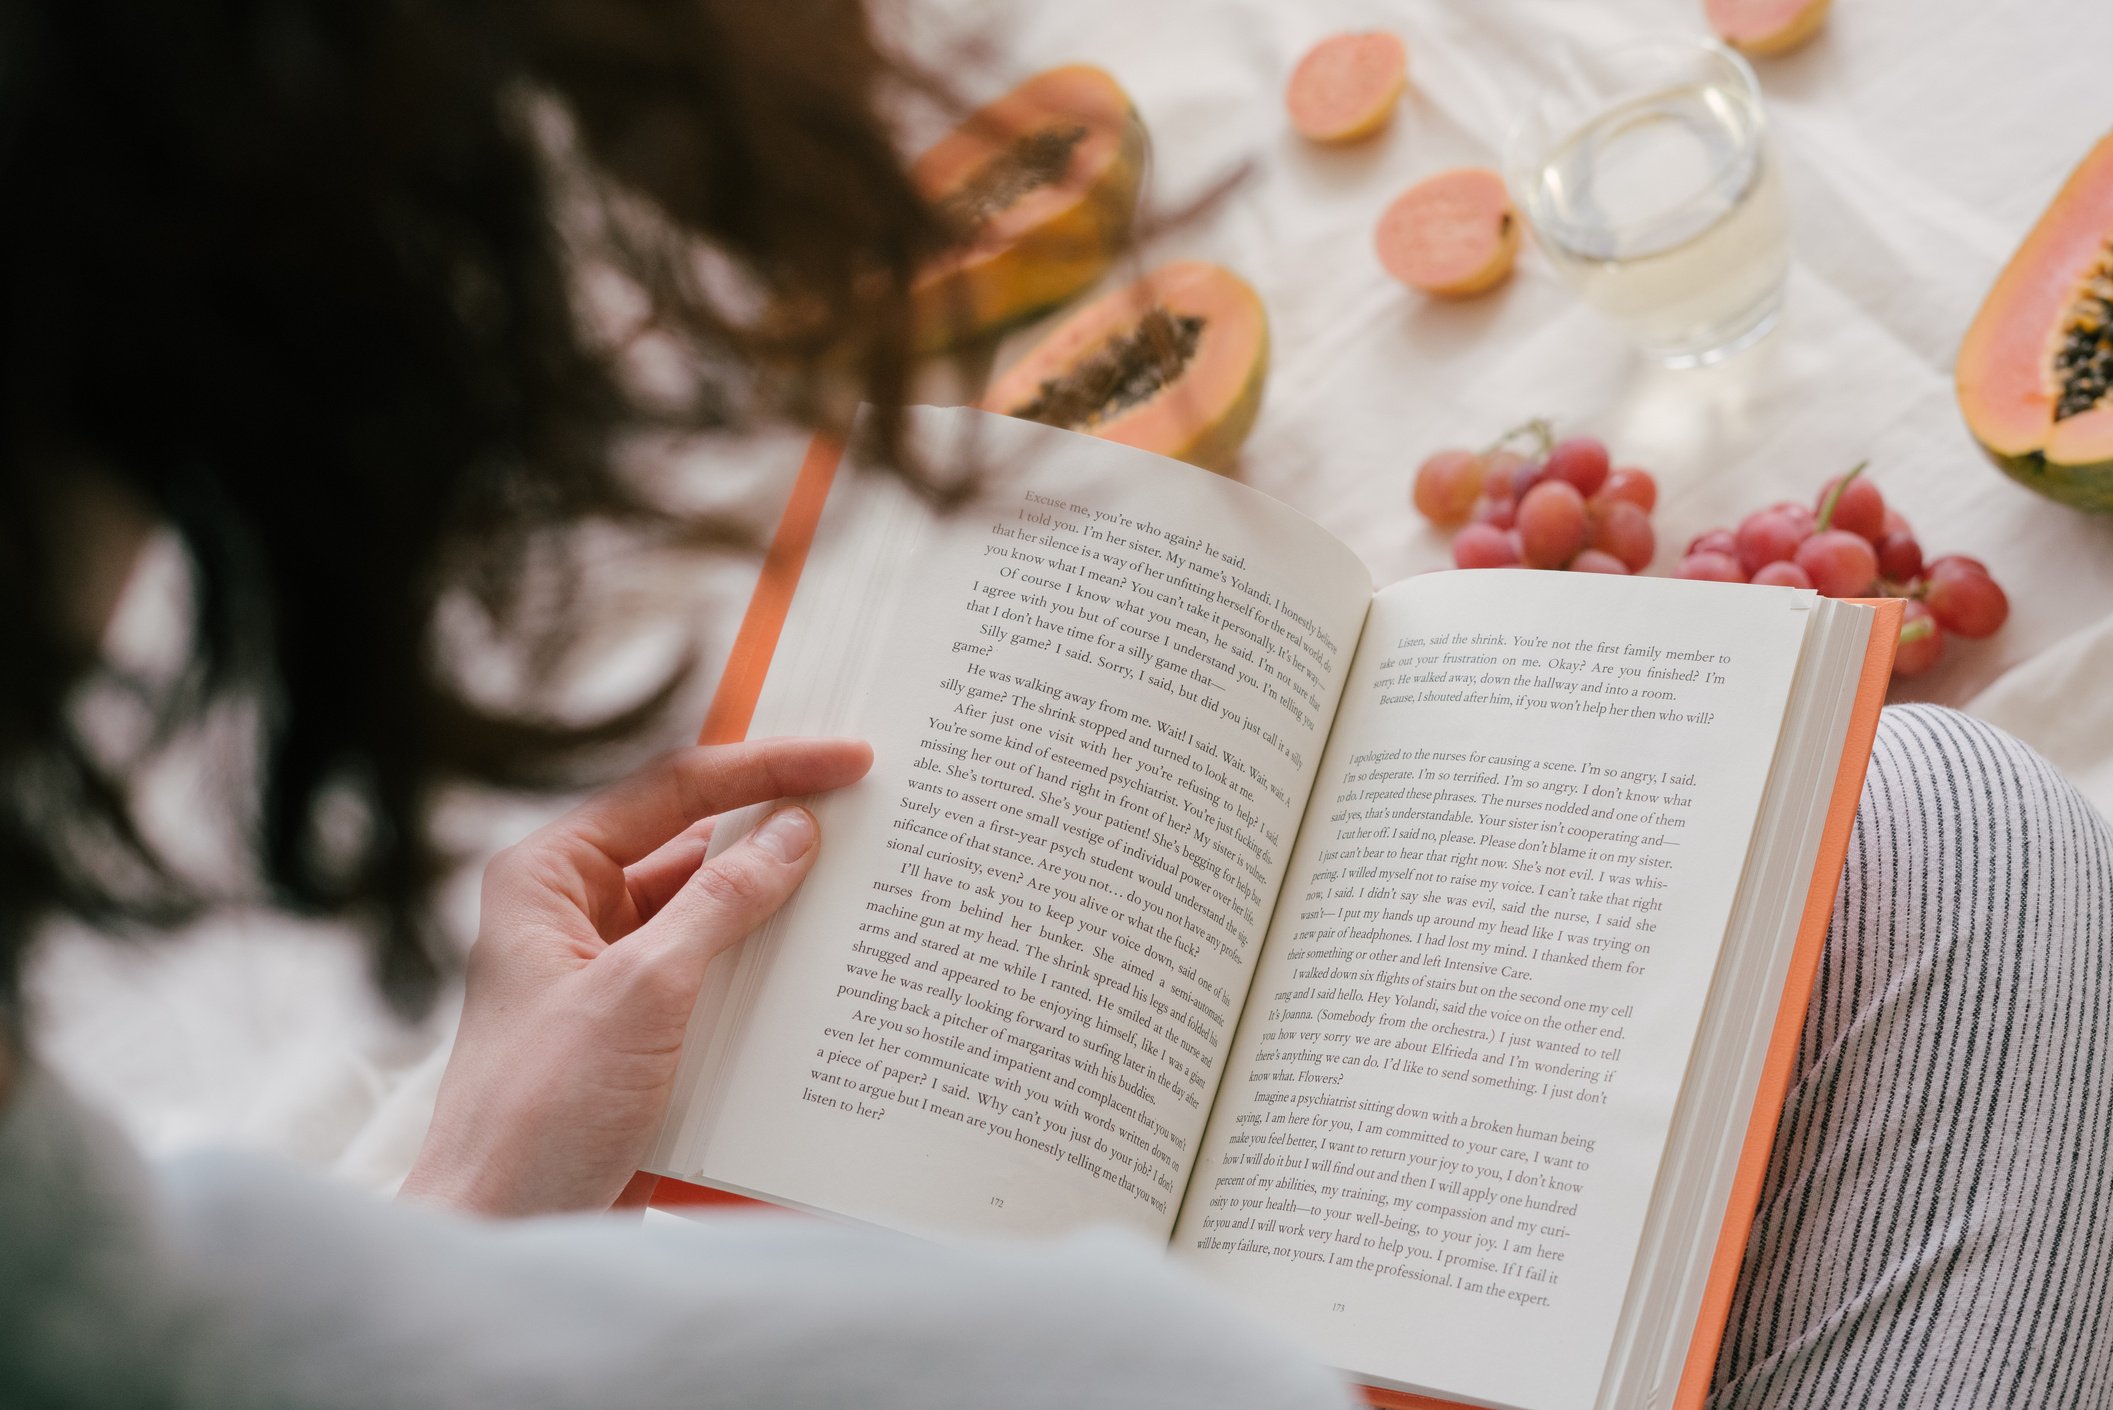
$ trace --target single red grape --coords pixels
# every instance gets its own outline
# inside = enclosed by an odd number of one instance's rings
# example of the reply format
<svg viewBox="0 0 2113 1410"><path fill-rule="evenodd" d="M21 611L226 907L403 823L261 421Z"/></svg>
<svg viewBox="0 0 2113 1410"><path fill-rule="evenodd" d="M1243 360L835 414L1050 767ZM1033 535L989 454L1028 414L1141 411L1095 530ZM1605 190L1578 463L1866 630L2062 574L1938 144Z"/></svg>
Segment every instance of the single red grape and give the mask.
<svg viewBox="0 0 2113 1410"><path fill-rule="evenodd" d="M1627 564L1612 554L1596 548L1585 548L1569 563L1569 571L1627 575L1631 570Z"/></svg>
<svg viewBox="0 0 2113 1410"><path fill-rule="evenodd" d="M1764 565L1793 558L1806 535L1788 515L1778 511L1762 510L1749 515L1739 525L1735 535L1737 554L1743 570L1750 576Z"/></svg>
<svg viewBox="0 0 2113 1410"><path fill-rule="evenodd" d="M1912 534L1912 530L1906 518L1889 505L1885 513L1883 524L1883 534L1899 533Z"/></svg>
<svg viewBox="0 0 2113 1410"><path fill-rule="evenodd" d="M1676 567L1675 576L1679 578L1725 582L1744 583L1746 579L1735 557L1728 553L1709 548L1689 553Z"/></svg>
<svg viewBox="0 0 2113 1410"><path fill-rule="evenodd" d="M1522 459L1513 472L1512 482L1514 498L1523 501L1527 492L1547 478L1547 467L1544 461Z"/></svg>
<svg viewBox="0 0 2113 1410"><path fill-rule="evenodd" d="M1510 529L1515 522L1516 504L1512 499L1485 495L1477 501L1471 517L1473 522L1489 524L1500 529Z"/></svg>
<svg viewBox="0 0 2113 1410"><path fill-rule="evenodd" d="M1911 533L1903 530L1889 530L1881 535L1875 544L1881 573L1886 579L1904 584L1923 572L1923 557L1919 543Z"/></svg>
<svg viewBox="0 0 2113 1410"><path fill-rule="evenodd" d="M1452 539L1452 552L1456 566L1463 569L1504 567L1515 564L1520 560L1510 534L1489 524L1471 523L1460 530Z"/></svg>
<svg viewBox="0 0 2113 1410"><path fill-rule="evenodd" d="M1985 576L1992 576L1984 563L1980 560L1966 555L1956 554L1947 554L1926 562L1922 574L1926 579L1945 564L1958 564L1963 565Z"/></svg>
<svg viewBox="0 0 2113 1410"><path fill-rule="evenodd" d="M1514 502L1517 497L1515 479L1518 472L1527 462L1525 457L1515 451L1500 449L1485 456L1486 470L1483 491L1486 496Z"/></svg>
<svg viewBox="0 0 2113 1410"><path fill-rule="evenodd" d="M1798 548L1794 560L1807 574L1820 592L1831 597L1854 597L1868 594L1875 583L1878 571L1877 556L1870 543L1855 532L1838 529L1829 529L1816 534Z"/></svg>
<svg viewBox="0 0 2113 1410"><path fill-rule="evenodd" d="M1605 445L1594 437L1574 437L1558 443L1549 451L1546 463L1547 476L1568 481L1584 496L1589 497L1596 493L1609 477L1610 459Z"/></svg>
<svg viewBox="0 0 2113 1410"><path fill-rule="evenodd" d="M1553 569L1562 567L1585 546L1588 530L1583 497L1570 482L1550 478L1534 486L1521 498L1517 518L1517 531L1520 535L1522 560L1530 567Z"/></svg>
<svg viewBox="0 0 2113 1410"><path fill-rule="evenodd" d="M1872 481L1859 476L1844 485L1835 503L1829 527L1854 533L1872 542L1884 532L1886 507L1882 493ZM1815 503L1815 509L1823 509L1841 478L1837 477L1823 486Z"/></svg>
<svg viewBox="0 0 2113 1410"><path fill-rule="evenodd" d="M1910 677L1922 674L1936 665L1944 648L1944 632L1925 604L1918 601L1911 601L1907 604L1893 668L1895 676Z"/></svg>
<svg viewBox="0 0 2113 1410"><path fill-rule="evenodd" d="M1751 582L1756 584L1785 586L1810 589L1815 585L1806 571L1794 562L1778 560L1764 565L1752 575Z"/></svg>
<svg viewBox="0 0 2113 1410"><path fill-rule="evenodd" d="M1411 498L1417 510L1433 523L1444 526L1456 525L1467 519L1481 491L1487 465L1481 457L1465 449L1446 449L1429 456L1416 471Z"/></svg>
<svg viewBox="0 0 2113 1410"><path fill-rule="evenodd" d="M1612 471L1604 485L1597 491L1596 498L1602 501L1618 499L1634 503L1648 514L1655 508L1658 492L1655 480L1648 471L1633 467L1624 467Z"/></svg>
<svg viewBox="0 0 2113 1410"><path fill-rule="evenodd" d="M1737 559L1737 544L1735 535L1730 530L1721 528L1708 531L1692 540L1685 551L1690 556L1700 552L1713 552Z"/></svg>
<svg viewBox="0 0 2113 1410"><path fill-rule="evenodd" d="M1655 552L1655 534L1647 513L1630 501L1625 500L1599 501L1589 540L1590 547L1610 555L1621 562L1628 572L1641 572L1648 566Z"/></svg>
<svg viewBox="0 0 2113 1410"><path fill-rule="evenodd" d="M1816 532L1817 516L1811 508L1801 503L1785 501L1771 507L1773 512L1785 518L1798 529L1801 541Z"/></svg>
<svg viewBox="0 0 2113 1410"><path fill-rule="evenodd" d="M2009 608L2006 594L1987 573L1972 566L1971 561L1955 558L1938 562L1924 578L1923 599L1935 620L1948 630L1966 638L1981 638L1993 634L2007 619Z"/></svg>

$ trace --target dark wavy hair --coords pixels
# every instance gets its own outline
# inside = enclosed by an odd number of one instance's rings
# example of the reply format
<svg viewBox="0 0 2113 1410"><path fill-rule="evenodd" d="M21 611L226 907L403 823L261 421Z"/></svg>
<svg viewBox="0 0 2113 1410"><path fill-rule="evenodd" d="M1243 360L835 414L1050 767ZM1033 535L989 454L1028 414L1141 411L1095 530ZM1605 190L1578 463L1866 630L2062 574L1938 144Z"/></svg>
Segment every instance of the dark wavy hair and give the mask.
<svg viewBox="0 0 2113 1410"><path fill-rule="evenodd" d="M440 867L424 824L436 787L458 780L510 788L557 786L657 714L671 687L590 724L482 704L444 667L435 622L450 602L471 602L497 632L550 660L574 623L528 584L570 561L581 526L745 544L756 530L734 519L669 518L612 465L627 432L717 426L756 406L808 420L859 396L882 408L875 436L892 453L906 373L907 284L939 232L906 175L885 116L899 93L938 91L885 53L859 0L26 0L0 9L0 172L11 214L0 230L0 992L15 1026L20 955L43 921L66 913L105 928L178 921L218 898L167 860L137 821L126 762L84 738L75 705L100 666L77 624L82 545L64 531L87 484L100 484L175 531L191 564L191 667L152 697L160 732L232 699L255 728L232 827L257 899L298 913L356 917L376 938L379 977L408 1006L430 990L439 960L420 918ZM700 370L683 396L636 394L624 372L627 342L582 315L581 270L590 266L632 286L646 332Z"/></svg>

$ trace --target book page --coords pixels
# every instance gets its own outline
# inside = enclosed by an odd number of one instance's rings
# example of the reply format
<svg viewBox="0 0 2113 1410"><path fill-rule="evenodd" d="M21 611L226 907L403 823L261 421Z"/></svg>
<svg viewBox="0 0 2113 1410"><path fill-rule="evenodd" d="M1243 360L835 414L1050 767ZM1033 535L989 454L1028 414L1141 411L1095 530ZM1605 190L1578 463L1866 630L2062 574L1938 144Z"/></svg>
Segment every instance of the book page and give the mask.
<svg viewBox="0 0 2113 1410"><path fill-rule="evenodd" d="M1533 573L1430 574L1376 597L1175 1241L1177 1257L1306 1336L1346 1371L1406 1389L1526 1410L1585 1410L1595 1402L1687 1063L1754 831L1813 599L1786 589Z"/></svg>
<svg viewBox="0 0 2113 1410"><path fill-rule="evenodd" d="M713 1033L693 1032L681 1118L658 1157L664 1171L917 1233L1047 1232L1112 1220L1166 1238L1192 1163L1372 589L1361 561L1310 521L1239 484L1128 448L979 412L926 412L916 422L928 452L971 429L988 478L975 503L939 519L888 478L840 471L750 734L844 732L871 740L877 763L865 782L819 802L822 859L792 904L747 946Z"/></svg>

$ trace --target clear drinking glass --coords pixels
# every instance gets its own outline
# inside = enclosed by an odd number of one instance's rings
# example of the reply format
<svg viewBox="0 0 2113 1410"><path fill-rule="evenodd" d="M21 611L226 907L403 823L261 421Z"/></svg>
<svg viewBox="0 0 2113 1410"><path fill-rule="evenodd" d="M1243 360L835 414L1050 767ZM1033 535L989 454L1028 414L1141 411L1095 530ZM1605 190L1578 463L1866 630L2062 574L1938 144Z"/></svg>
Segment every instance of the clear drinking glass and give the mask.
<svg viewBox="0 0 2113 1410"><path fill-rule="evenodd" d="M1537 97L1507 143L1506 179L1547 257L1589 303L1620 326L1639 347L1672 368L1716 362L1765 336L1778 316L1789 259L1788 222L1777 159L1769 147L1757 81L1745 59L1719 44L1687 37L1640 41L1598 52L1572 51L1557 82Z"/></svg>

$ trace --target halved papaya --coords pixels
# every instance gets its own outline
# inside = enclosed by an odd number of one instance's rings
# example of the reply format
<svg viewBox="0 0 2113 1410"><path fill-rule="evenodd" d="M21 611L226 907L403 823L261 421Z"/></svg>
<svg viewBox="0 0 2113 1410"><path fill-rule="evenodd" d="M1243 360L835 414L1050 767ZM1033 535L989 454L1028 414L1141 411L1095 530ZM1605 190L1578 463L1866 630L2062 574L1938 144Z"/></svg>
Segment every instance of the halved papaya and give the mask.
<svg viewBox="0 0 2113 1410"><path fill-rule="evenodd" d="M1955 365L1956 391L1968 428L1997 464L2021 482L2061 502L2097 511L2113 511L2113 134L2106 136L2084 158L2002 272L1963 339Z"/></svg>
<svg viewBox="0 0 2113 1410"><path fill-rule="evenodd" d="M1267 368L1269 340L1266 313L1259 297L1244 279L1215 264L1189 261L1169 264L1095 300L1069 316L993 384L981 403L982 408L1079 431L1173 457L1216 471L1226 472L1256 420Z"/></svg>
<svg viewBox="0 0 2113 1410"><path fill-rule="evenodd" d="M928 353L975 340L1070 298L1100 279L1127 235L1136 207L1147 149L1144 129L1125 91L1105 71L1083 64L1043 71L979 111L912 163L911 178L958 240L920 272L912 287L916 347Z"/></svg>

